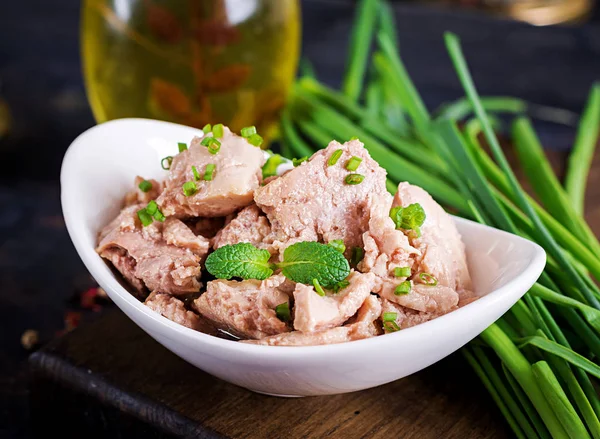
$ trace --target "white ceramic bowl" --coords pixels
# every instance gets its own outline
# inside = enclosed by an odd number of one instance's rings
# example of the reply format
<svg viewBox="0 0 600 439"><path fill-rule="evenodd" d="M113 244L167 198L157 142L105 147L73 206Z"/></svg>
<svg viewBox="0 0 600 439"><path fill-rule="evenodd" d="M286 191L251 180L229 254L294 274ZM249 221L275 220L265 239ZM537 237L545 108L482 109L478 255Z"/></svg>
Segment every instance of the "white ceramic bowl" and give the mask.
<svg viewBox="0 0 600 439"><path fill-rule="evenodd" d="M456 223L466 245L469 264L476 292L482 297L469 305L429 322L391 334L343 344L305 347L274 347L245 344L206 335L179 325L150 310L124 288L108 266L94 250L98 230L117 214L123 195L129 190L136 175L160 179L167 174L159 165L161 158L177 153L177 142L188 142L200 130L164 122L136 119L122 119L98 125L81 134L71 145L64 158L61 175L63 213L70 236L79 254L89 271L120 309L153 338L180 357L214 376L257 392L282 396L298 396L336 394L369 388L393 381L423 369L462 347L508 310L537 280L545 264L545 252L538 245L513 235L456 217Z"/></svg>

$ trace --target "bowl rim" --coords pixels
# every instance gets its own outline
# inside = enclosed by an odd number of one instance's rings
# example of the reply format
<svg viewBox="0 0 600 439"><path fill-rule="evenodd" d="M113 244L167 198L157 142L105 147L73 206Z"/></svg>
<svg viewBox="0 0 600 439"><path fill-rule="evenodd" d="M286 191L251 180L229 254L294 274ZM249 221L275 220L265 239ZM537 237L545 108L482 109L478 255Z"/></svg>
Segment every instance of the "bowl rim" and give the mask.
<svg viewBox="0 0 600 439"><path fill-rule="evenodd" d="M455 222L465 224L473 228L484 229L490 233L504 234L508 238L529 248L532 256L520 275L475 301L434 319L403 330L369 338L336 344L308 346L275 346L259 345L224 339L200 332L173 322L147 307L125 288L120 283L106 262L96 253L95 248L87 246L82 234L85 229L83 225L76 224L75 218L68 213L77 208L72 188L74 159L76 155L85 149L87 137L110 126L132 123L150 123L188 129L194 128L168 122L137 118L127 118L114 120L93 126L79 135L68 148L63 159L60 176L61 188L61 203L66 227L74 246L86 268L98 283L104 287L110 297L114 294L124 301L132 310L140 313L168 332L172 332L190 344L197 343L232 353L240 353L264 359L268 358L289 357L296 359L305 359L309 357L351 354L365 348L377 349L382 346L416 341L424 333L440 332L448 326L448 322L465 320L470 314L481 308L488 309L507 301L515 303L522 295L510 294L524 284L528 288L534 284L542 272L546 262L546 253L538 244L513 234L465 219L453 216Z"/></svg>

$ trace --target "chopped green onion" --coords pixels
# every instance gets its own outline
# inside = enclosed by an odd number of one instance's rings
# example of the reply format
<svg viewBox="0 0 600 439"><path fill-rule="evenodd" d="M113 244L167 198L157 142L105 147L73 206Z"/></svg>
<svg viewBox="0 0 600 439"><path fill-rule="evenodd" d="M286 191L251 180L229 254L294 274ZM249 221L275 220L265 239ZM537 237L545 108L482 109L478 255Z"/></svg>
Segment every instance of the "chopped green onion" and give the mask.
<svg viewBox="0 0 600 439"><path fill-rule="evenodd" d="M202 139L201 143L202 145L207 147L209 152L209 153L214 154L213 155L218 153L220 149L221 145L221 142L217 139L213 137L206 137Z"/></svg>
<svg viewBox="0 0 600 439"><path fill-rule="evenodd" d="M411 285L410 281L403 281L395 288L394 293L396 295L403 295L408 294L411 290Z"/></svg>
<svg viewBox="0 0 600 439"><path fill-rule="evenodd" d="M314 278L312 282L316 292L321 296L325 296L325 292L319 282L318 279Z"/></svg>
<svg viewBox="0 0 600 439"><path fill-rule="evenodd" d="M145 193L149 192L152 188L152 184L151 182L147 180L142 180L144 181L140 182L138 186L141 191Z"/></svg>
<svg viewBox="0 0 600 439"><path fill-rule="evenodd" d="M182 187L183 193L188 197L193 195L197 192L197 188L196 184L192 181L187 181L189 182L184 183Z"/></svg>
<svg viewBox="0 0 600 439"><path fill-rule="evenodd" d="M362 159L358 157L354 156L347 161L346 166L345 166L348 171L356 171L357 169L360 165L362 161Z"/></svg>
<svg viewBox="0 0 600 439"><path fill-rule="evenodd" d="M423 283L429 286L435 286L438 284L438 280L432 275L428 273L420 273L419 276Z"/></svg>
<svg viewBox="0 0 600 439"><path fill-rule="evenodd" d="M201 177L196 167L197 166L192 165L191 168L193 173L194 179L195 180L197 181L201 179Z"/></svg>
<svg viewBox="0 0 600 439"><path fill-rule="evenodd" d="M206 167L203 179L206 181L210 181L213 180L214 176L214 172L216 168L216 165L214 164L207 164Z"/></svg>
<svg viewBox="0 0 600 439"><path fill-rule="evenodd" d="M178 149L180 153L188 149L187 144L182 142L179 142L178 145Z"/></svg>
<svg viewBox="0 0 600 439"><path fill-rule="evenodd" d="M308 160L308 157L301 157L303 158L295 159L297 158L292 159L293 166L296 167L300 165L302 163Z"/></svg>
<svg viewBox="0 0 600 439"><path fill-rule="evenodd" d="M351 141L355 140L359 140L360 139L356 136L352 136L349 140Z"/></svg>
<svg viewBox="0 0 600 439"><path fill-rule="evenodd" d="M147 209L141 209L137 211L137 215L143 226L144 227L149 226L153 221L152 216L145 210Z"/></svg>
<svg viewBox="0 0 600 439"><path fill-rule="evenodd" d="M158 206L155 200L151 200L146 207L146 210L150 215L154 215L158 210Z"/></svg>
<svg viewBox="0 0 600 439"><path fill-rule="evenodd" d="M164 214L159 210L157 210L153 215L154 219L160 222L164 222L166 218Z"/></svg>
<svg viewBox="0 0 600 439"><path fill-rule="evenodd" d="M411 267L407 267L409 266L405 267L398 267L394 268L394 276L397 277L410 277L411 273Z"/></svg>
<svg viewBox="0 0 600 439"><path fill-rule="evenodd" d="M261 146L263 142L263 137L258 134L255 133L248 137L247 136L247 141L254 146L259 147Z"/></svg>
<svg viewBox="0 0 600 439"><path fill-rule="evenodd" d="M241 133L242 137L247 138L255 134L257 134L257 131L255 126L248 126L250 127L246 127L242 128Z"/></svg>
<svg viewBox="0 0 600 439"><path fill-rule="evenodd" d="M223 124L215 124L212 131L215 138L222 138L224 135L224 129Z"/></svg>
<svg viewBox="0 0 600 439"><path fill-rule="evenodd" d="M336 239L338 240L333 240L328 243L328 245L334 248L340 252L340 253L344 253L346 249L346 247L343 240L341 239Z"/></svg>
<svg viewBox="0 0 600 439"><path fill-rule="evenodd" d="M363 248L359 247L354 247L352 251L351 262L351 264L355 266L359 264L362 260L364 256L364 252Z"/></svg>
<svg viewBox="0 0 600 439"><path fill-rule="evenodd" d="M169 170L171 166L173 159L173 157L171 156L167 156L161 160L161 167L165 170Z"/></svg>
<svg viewBox="0 0 600 439"><path fill-rule="evenodd" d="M205 135L212 131L212 127L211 124L206 124L202 129L202 130Z"/></svg>
<svg viewBox="0 0 600 439"><path fill-rule="evenodd" d="M263 179L277 175L277 169L281 163L285 162L284 161L282 156L278 154L272 154L267 160L265 164L262 169L262 175Z"/></svg>
<svg viewBox="0 0 600 439"><path fill-rule="evenodd" d="M339 150L334 151L330 157L327 162L328 166L331 166L335 165L343 153L343 150L341 149L337 149Z"/></svg>
<svg viewBox="0 0 600 439"><path fill-rule="evenodd" d="M345 280L340 281L333 286L333 288L332 288L335 293L337 293L350 285L350 283L347 279L343 279Z"/></svg>
<svg viewBox="0 0 600 439"><path fill-rule="evenodd" d="M383 327L390 332L395 332L401 329L400 328L397 324L396 321L398 314L395 312L386 312L382 314Z"/></svg>
<svg viewBox="0 0 600 439"><path fill-rule="evenodd" d="M288 302L284 302L276 306L275 310L277 315L278 319L284 322L289 322L291 319L291 315Z"/></svg>
<svg viewBox="0 0 600 439"><path fill-rule="evenodd" d="M365 176L360 174L350 174L346 176L345 180L346 184L351 185L356 185L360 184L364 180Z"/></svg>

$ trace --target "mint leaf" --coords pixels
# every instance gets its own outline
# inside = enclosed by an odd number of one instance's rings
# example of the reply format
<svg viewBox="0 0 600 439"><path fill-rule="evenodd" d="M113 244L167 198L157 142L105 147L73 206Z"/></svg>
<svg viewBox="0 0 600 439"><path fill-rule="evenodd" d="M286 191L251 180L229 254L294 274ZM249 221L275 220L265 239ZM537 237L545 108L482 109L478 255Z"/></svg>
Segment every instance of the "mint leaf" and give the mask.
<svg viewBox="0 0 600 439"><path fill-rule="evenodd" d="M223 246L211 253L206 260L205 265L206 270L218 279L230 279L234 277L239 277L243 279L253 279L264 280L272 275L273 271L269 263L271 255L267 250L259 249L248 243L238 243L236 244Z"/></svg>
<svg viewBox="0 0 600 439"><path fill-rule="evenodd" d="M272 154L268 159L262 169L262 173L263 179L273 176L277 175L277 169L280 164L284 161L281 155L277 154Z"/></svg>
<svg viewBox="0 0 600 439"><path fill-rule="evenodd" d="M309 285L313 284L314 278L321 285L327 288L335 285L346 278L350 272L350 267L348 262L342 254L332 246L315 242L300 242L285 248L283 262L279 263L278 267L282 269L282 274L292 281Z"/></svg>
<svg viewBox="0 0 600 439"><path fill-rule="evenodd" d="M419 203L413 203L406 207L397 206L392 208L390 211L390 216L396 225L396 229L412 230L416 232L417 237L421 237L420 228L423 224L426 218L425 211Z"/></svg>

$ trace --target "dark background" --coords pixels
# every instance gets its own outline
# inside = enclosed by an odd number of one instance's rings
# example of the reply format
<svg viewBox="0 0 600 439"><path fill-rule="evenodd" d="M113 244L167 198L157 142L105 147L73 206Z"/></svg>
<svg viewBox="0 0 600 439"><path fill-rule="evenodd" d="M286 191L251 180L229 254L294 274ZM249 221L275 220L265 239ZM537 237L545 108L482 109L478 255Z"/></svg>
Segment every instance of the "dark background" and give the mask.
<svg viewBox="0 0 600 439"><path fill-rule="evenodd" d="M13 120L11 131L0 142L0 286L0 437L28 437L26 350L21 346L20 337L26 329L36 329L43 343L65 329L65 313L70 310L80 312L78 294L95 285L74 251L64 227L60 208L58 175L64 150L77 135L94 124L85 96L81 77L78 38L79 2L75 0L29 0L16 2L3 0L0 4L0 100L8 104ZM600 12L596 9L586 24L566 27L538 28L506 20L490 19L484 14L402 4L396 7L403 59L430 108L462 94L442 44L441 35L444 30L453 30L462 37L466 54L482 94L505 94L518 96L534 102L579 112L591 83L600 78ZM303 52L315 65L318 77L333 85L339 84L352 15L351 0L304 0L303 5ZM549 148L568 149L573 135L573 128L538 124L543 142ZM81 316L87 320L99 314L86 310Z"/></svg>

